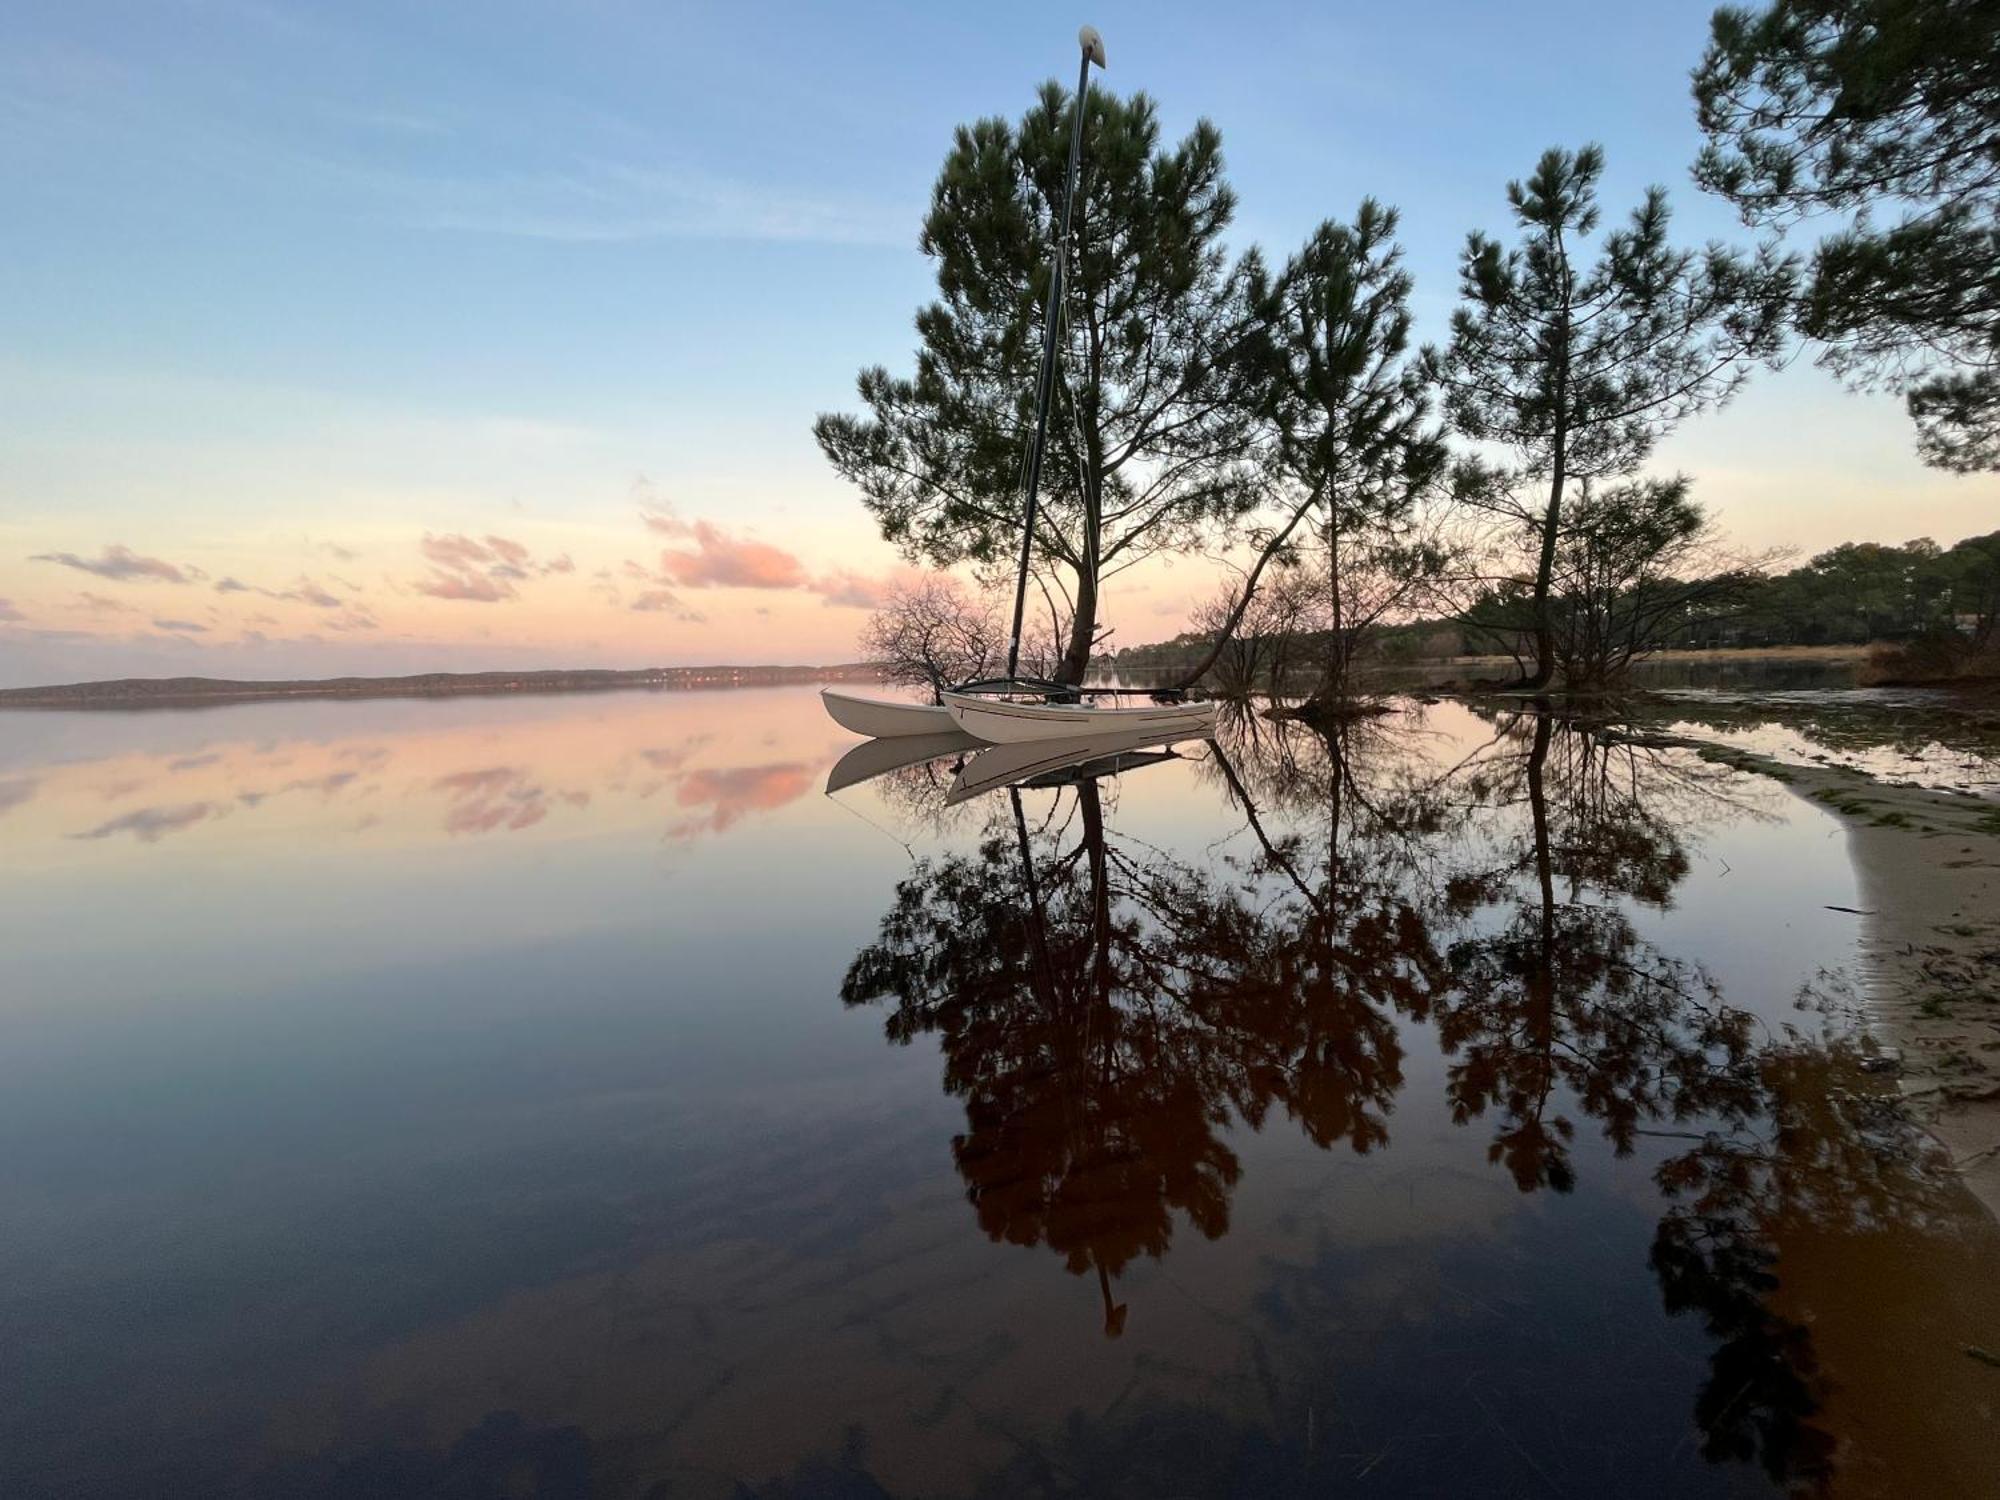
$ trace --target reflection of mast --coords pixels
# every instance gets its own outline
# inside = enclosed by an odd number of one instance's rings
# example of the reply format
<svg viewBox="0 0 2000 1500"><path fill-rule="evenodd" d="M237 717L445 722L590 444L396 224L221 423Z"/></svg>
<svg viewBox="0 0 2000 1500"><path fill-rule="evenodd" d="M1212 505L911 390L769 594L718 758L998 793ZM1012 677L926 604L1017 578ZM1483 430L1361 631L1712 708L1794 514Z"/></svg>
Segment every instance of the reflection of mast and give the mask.
<svg viewBox="0 0 2000 1500"><path fill-rule="evenodd" d="M1085 780L1076 788L1083 819L1092 885L1090 899L1092 948L1091 983L1086 1002L1068 1030L1078 1065L1070 1076L1087 1080L1092 1042L1100 1045L1099 1089L1108 1091L1112 1081L1114 1038L1109 1033L1093 1039L1093 1019L1109 1011L1112 986L1109 952L1111 931L1108 864L1101 803L1095 779ZM1062 1028L1066 1011L1057 972L1049 952L1045 904L1037 876L1019 788L1008 788L1028 903L1028 932L1032 989L1046 1014ZM1073 1098L1064 1090L1063 1105L1070 1169L1094 1159L1091 1136L1102 1129L1090 1098ZM1105 1312L1104 1335L1115 1338L1124 1332L1127 1305L1114 1303L1109 1272L1094 1245L1087 1250L1098 1277Z"/></svg>

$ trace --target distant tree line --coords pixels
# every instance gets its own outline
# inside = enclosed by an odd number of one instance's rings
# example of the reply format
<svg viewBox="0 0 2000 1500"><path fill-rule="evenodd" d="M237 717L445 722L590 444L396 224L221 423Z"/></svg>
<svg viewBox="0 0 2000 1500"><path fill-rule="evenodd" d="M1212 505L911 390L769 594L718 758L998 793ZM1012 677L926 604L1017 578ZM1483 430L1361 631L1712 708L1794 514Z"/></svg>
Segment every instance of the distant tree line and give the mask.
<svg viewBox="0 0 2000 1500"><path fill-rule="evenodd" d="M1632 651L1900 643L1939 637L1956 638L1972 649L1987 650L2000 643L2000 531L1967 538L1947 549L1927 537L1898 546L1845 542L1786 572L1715 574L1692 580L1675 578L1667 570L1593 609L1587 578L1575 594L1578 635L1595 631L1615 637L1609 652L1636 641ZM1407 619L1375 632L1363 667L1380 667L1529 645L1508 640L1517 619L1511 589L1489 589L1461 614ZM1328 647L1323 632L1286 620L1277 631L1253 632L1230 645L1237 669L1264 681L1313 658ZM1196 627L1163 641L1105 653L1095 662L1098 669L1154 673L1177 672L1210 653L1214 633Z"/></svg>

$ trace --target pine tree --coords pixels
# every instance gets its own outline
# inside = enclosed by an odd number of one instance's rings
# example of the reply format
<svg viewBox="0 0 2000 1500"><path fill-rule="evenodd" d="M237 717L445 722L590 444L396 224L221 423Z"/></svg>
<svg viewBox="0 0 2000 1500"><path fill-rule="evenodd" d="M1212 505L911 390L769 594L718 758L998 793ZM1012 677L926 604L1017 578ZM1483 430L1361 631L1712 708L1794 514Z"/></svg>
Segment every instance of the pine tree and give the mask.
<svg viewBox="0 0 2000 1500"><path fill-rule="evenodd" d="M2000 102L2000 8L1990 0L1778 0L1760 13L1732 7L1714 13L1710 45L1693 78L1698 120L1709 140L1694 168L1699 184L1732 200L1748 223L1785 229L1833 213L1849 221L1816 247L1799 314L1801 331L1826 345L1821 362L1859 384L1883 384L1904 393L1926 463L1961 471L2000 469Z"/></svg>
<svg viewBox="0 0 2000 1500"><path fill-rule="evenodd" d="M1682 419L1728 399L1756 359L1776 354L1796 276L1794 265L1767 249L1747 258L1713 244L1698 252L1668 243L1669 210L1664 189L1651 188L1625 228L1603 234L1595 262L1582 259L1599 220L1596 190L1603 168L1602 149L1588 145L1576 153L1550 148L1526 182L1510 182L1507 195L1522 236L1513 250L1475 230L1461 260L1461 297L1445 350L1426 350L1426 368L1444 384L1446 412L1458 433L1513 449L1520 467L1514 475L1488 476L1467 495L1519 521L1535 555L1530 605L1537 664L1521 685L1537 691L1550 683L1557 663L1548 594L1569 482L1631 473ZM1519 498L1520 484L1545 485L1539 501Z"/></svg>
<svg viewBox="0 0 2000 1500"><path fill-rule="evenodd" d="M1188 550L1246 515L1258 498L1249 461L1248 282L1254 256L1230 266L1220 243L1236 201L1224 179L1219 133L1204 121L1173 149L1161 148L1155 106L1143 93L1124 100L1095 87L1088 94L1084 153L1072 229L1070 291L1036 539L1037 562L1066 594L1070 624L1059 677L1080 682L1095 642L1099 589L1104 579L1158 552ZM867 415L822 414L814 434L835 470L859 488L883 535L915 562L1004 566L1021 537L1020 463L1030 434L1040 318L1063 189L1073 100L1052 82L1017 127L995 118L959 128L935 186L919 244L935 264L939 299L918 312L916 374L898 378L879 367L861 371L857 387Z"/></svg>
<svg viewBox="0 0 2000 1500"><path fill-rule="evenodd" d="M1257 362L1256 393L1274 515L1254 536L1255 558L1224 613L1209 650L1181 680L1190 686L1216 663L1249 609L1270 563L1296 557L1295 535L1310 516L1327 555L1330 622L1341 648L1341 544L1360 535L1372 545L1397 540L1423 495L1443 477L1447 454L1440 431L1428 425L1429 390L1411 350L1410 277L1401 263L1396 210L1365 198L1352 225L1326 220L1275 276L1253 265L1249 293L1254 332L1244 349Z"/></svg>
<svg viewBox="0 0 2000 1500"><path fill-rule="evenodd" d="M1351 226L1324 222L1260 302L1275 355L1269 410L1277 429L1277 464L1299 490L1316 501L1327 574L1331 642L1318 698L1344 697L1353 653L1363 632L1385 612L1401 605L1442 559L1413 529L1422 502L1440 486L1448 455L1441 431L1430 423L1430 385L1410 345L1412 279L1402 267L1395 210L1365 198Z"/></svg>

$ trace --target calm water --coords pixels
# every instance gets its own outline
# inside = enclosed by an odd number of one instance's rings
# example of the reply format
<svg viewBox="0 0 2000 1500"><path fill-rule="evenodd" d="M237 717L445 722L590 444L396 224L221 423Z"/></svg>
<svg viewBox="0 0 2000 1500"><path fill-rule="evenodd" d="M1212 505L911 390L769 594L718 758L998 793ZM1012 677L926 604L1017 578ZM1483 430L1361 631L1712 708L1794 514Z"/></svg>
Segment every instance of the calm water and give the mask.
<svg viewBox="0 0 2000 1500"><path fill-rule="evenodd" d="M1327 738L1251 722L1206 745L1040 769L1026 786L961 755L823 793L847 740L800 690L269 706L184 714L10 715L0 731L0 1494L11 1496L773 1496L1503 1494L1992 1494L1998 1372L1966 1349L2000 1350L1999 1239L1886 1104L1845 1029L1856 886L1836 823L1782 787L1675 753L1603 748L1560 725L1436 704Z"/></svg>

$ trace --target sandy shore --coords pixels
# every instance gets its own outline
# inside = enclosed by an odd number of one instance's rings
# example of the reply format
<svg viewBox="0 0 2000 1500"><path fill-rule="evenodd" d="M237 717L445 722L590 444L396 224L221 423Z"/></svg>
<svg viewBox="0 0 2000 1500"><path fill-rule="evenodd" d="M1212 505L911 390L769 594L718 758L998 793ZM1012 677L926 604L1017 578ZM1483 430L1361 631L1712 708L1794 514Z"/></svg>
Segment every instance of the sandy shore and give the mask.
<svg viewBox="0 0 2000 1500"><path fill-rule="evenodd" d="M1920 1116L1949 1151L1974 1195L2000 1217L2000 806L1973 798L1867 782L1860 788L1816 788L1803 776L1794 785L1835 808L1843 816L1868 915L1864 918L1863 951L1870 1007L1884 1041L1901 1049L1901 1088Z"/></svg>
<svg viewBox="0 0 2000 1500"><path fill-rule="evenodd" d="M1899 1060L1898 1082L1914 1113L1948 1150L1967 1187L2000 1218L2000 804L1967 795L1885 784L1849 768L1788 765L1732 750L1698 746L1709 757L1770 775L1842 818L1862 894L1862 975L1871 1027L1879 1042Z"/></svg>

